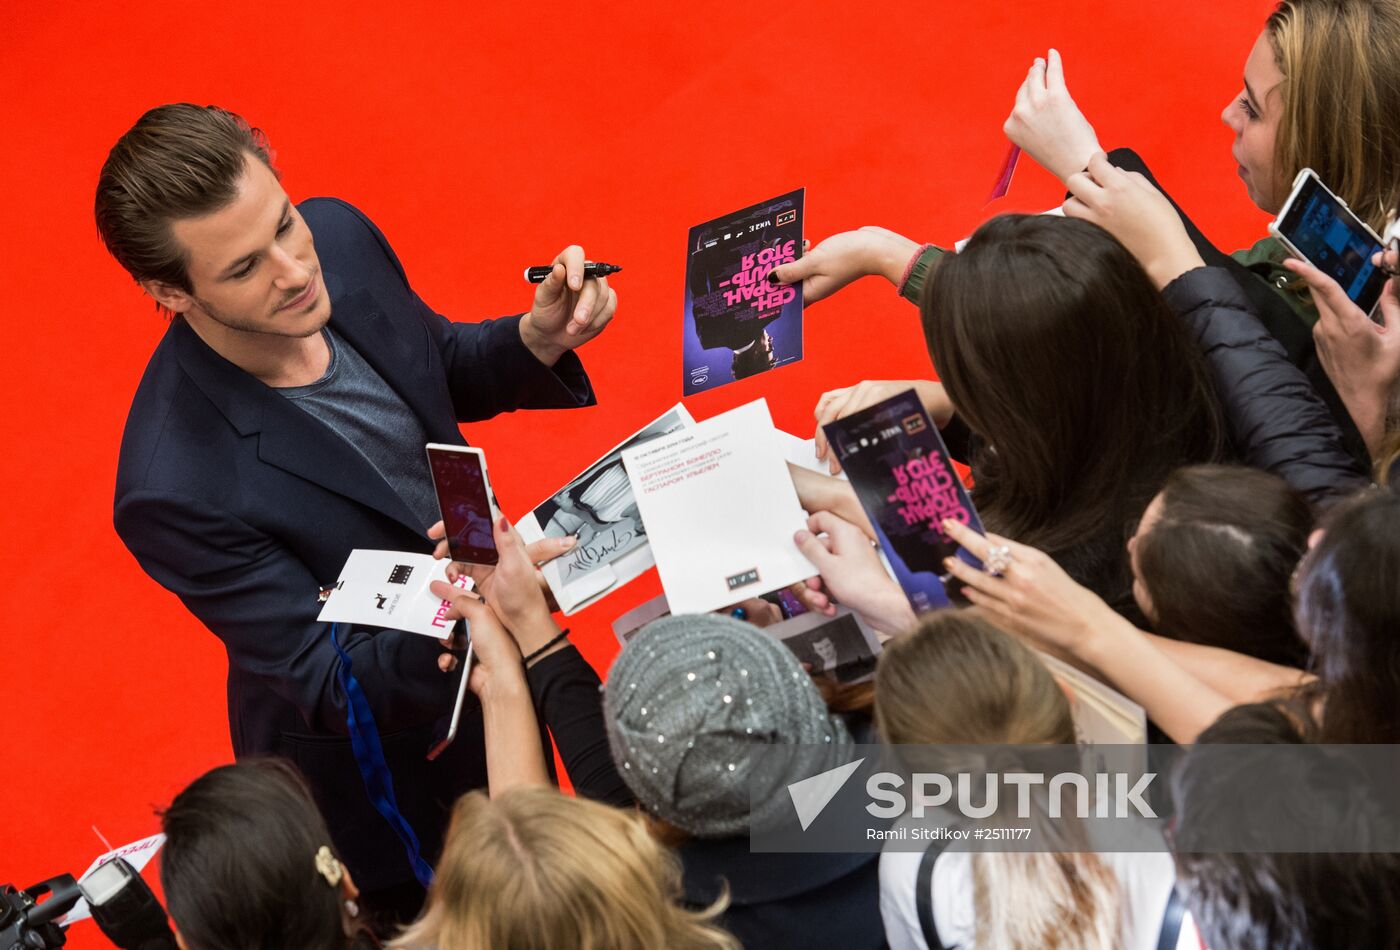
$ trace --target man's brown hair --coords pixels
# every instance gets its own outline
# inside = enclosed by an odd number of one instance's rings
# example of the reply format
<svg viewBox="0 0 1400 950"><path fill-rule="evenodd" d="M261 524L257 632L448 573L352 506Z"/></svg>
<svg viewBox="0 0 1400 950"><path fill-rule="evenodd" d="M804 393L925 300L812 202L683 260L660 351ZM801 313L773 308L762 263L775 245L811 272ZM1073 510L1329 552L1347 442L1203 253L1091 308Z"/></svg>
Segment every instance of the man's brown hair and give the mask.
<svg viewBox="0 0 1400 950"><path fill-rule="evenodd" d="M204 216L232 202L249 153L275 172L266 136L235 113L216 107L179 103L160 106L145 113L111 150L99 176L94 209L99 233L108 250L136 281L154 280L193 294L184 251L169 227L174 219Z"/></svg>

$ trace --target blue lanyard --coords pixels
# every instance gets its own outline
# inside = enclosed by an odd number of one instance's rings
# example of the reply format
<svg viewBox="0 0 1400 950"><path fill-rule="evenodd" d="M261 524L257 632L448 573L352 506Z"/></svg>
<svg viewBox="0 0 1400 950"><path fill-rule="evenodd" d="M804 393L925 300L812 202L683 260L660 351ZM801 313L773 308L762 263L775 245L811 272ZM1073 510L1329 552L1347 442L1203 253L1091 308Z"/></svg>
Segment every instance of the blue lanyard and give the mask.
<svg viewBox="0 0 1400 950"><path fill-rule="evenodd" d="M353 751L367 793L374 807L389 824L402 843L417 881L426 888L433 882L433 870L421 856L418 838L397 807L392 778L385 759L379 734L370 706L361 686L353 674L351 658L340 645L338 638L339 624L332 624L331 631L332 642L341 660L336 676L347 698L347 724Z"/></svg>

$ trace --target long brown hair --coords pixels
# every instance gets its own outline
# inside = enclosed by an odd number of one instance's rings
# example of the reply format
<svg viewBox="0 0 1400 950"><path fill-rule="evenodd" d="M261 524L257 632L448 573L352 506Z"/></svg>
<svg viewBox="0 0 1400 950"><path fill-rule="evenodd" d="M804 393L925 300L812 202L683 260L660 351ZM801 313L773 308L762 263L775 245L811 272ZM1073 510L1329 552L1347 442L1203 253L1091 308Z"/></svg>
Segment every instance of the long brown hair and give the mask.
<svg viewBox="0 0 1400 950"><path fill-rule="evenodd" d="M1170 472L1181 465L1219 460L1225 448L1220 415L1202 357L1137 260L1107 232L1085 221L1049 216L1008 215L992 219L977 230L962 252L943 259L927 286L921 314L930 355L960 417L987 443L973 458L974 500L988 529L1047 551L1074 577L1126 613L1136 617L1125 545L1128 533Z"/></svg>
<svg viewBox="0 0 1400 950"><path fill-rule="evenodd" d="M187 946L199 950L251 950L293 946L310 950L346 950L353 945L342 910L345 894L318 871L318 853L324 848L335 857L330 833L302 776L285 760L253 758L213 769L191 782L160 815L166 840L160 864L160 875L167 907Z"/></svg>
<svg viewBox="0 0 1400 950"><path fill-rule="evenodd" d="M928 616L913 632L889 641L880 659L875 688L876 722L885 742L910 745L1074 744L1075 734L1068 698L1030 650L970 611L944 610ZM972 860L978 947L1013 947L1108 948L1118 944L1121 898L1118 880L1093 852L975 853Z"/></svg>
<svg viewBox="0 0 1400 950"><path fill-rule="evenodd" d="M519 788L492 799L478 790L457 800L424 915L394 943L394 947L431 947L435 950L547 950L558 946L585 950L739 950L737 940L709 921L723 910L724 900L703 913L681 908L681 871L678 861L651 838L638 815L587 800L569 797L551 788Z"/></svg>
<svg viewBox="0 0 1400 950"><path fill-rule="evenodd" d="M1315 681L1299 692L1306 710L1321 708L1320 721L1308 739L1333 743L1400 743L1400 723L1395 714L1400 686L1400 583L1400 497L1390 490L1374 489L1351 499L1329 512L1324 536L1305 558L1299 571L1296 617L1299 632L1312 647Z"/></svg>
<svg viewBox="0 0 1400 950"><path fill-rule="evenodd" d="M1281 175L1290 179L1305 167L1312 169L1379 233L1388 212L1400 203L1400 178L1393 171L1400 148L1400 0L1282 0L1264 27L1284 78L1279 87L1284 107L1276 137L1276 162Z"/></svg>

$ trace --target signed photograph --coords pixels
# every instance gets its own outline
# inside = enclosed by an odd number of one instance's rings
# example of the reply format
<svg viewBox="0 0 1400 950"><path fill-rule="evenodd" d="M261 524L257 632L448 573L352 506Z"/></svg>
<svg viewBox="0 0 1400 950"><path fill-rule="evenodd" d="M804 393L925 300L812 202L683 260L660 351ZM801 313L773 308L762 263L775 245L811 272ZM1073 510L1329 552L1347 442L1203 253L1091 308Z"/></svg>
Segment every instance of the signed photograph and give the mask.
<svg viewBox="0 0 1400 950"><path fill-rule="evenodd" d="M694 425L692 416L679 404L613 448L534 509L517 527L527 542L546 537L574 536L578 543L573 551L548 563L542 570L563 612L571 613L626 583L652 566L647 534L634 497L632 485L620 457L624 450Z"/></svg>

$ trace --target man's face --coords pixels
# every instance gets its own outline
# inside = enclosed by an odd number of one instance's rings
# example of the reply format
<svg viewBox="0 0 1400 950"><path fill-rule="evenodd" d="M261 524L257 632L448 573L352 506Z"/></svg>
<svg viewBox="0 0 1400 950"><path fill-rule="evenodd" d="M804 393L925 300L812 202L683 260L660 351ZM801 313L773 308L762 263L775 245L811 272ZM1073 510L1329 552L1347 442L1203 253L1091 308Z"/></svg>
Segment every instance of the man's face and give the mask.
<svg viewBox="0 0 1400 950"><path fill-rule="evenodd" d="M172 233L187 251L188 274L193 291L187 294L167 288L164 294L153 292L162 302L195 324L206 320L240 333L299 338L317 334L329 320L331 307L323 282L311 232L269 168L249 155L233 202L209 215L172 221Z"/></svg>
<svg viewBox="0 0 1400 950"><path fill-rule="evenodd" d="M822 661L826 670L834 669L837 664L838 656L837 648L829 637L814 641L812 645L814 651Z"/></svg>

